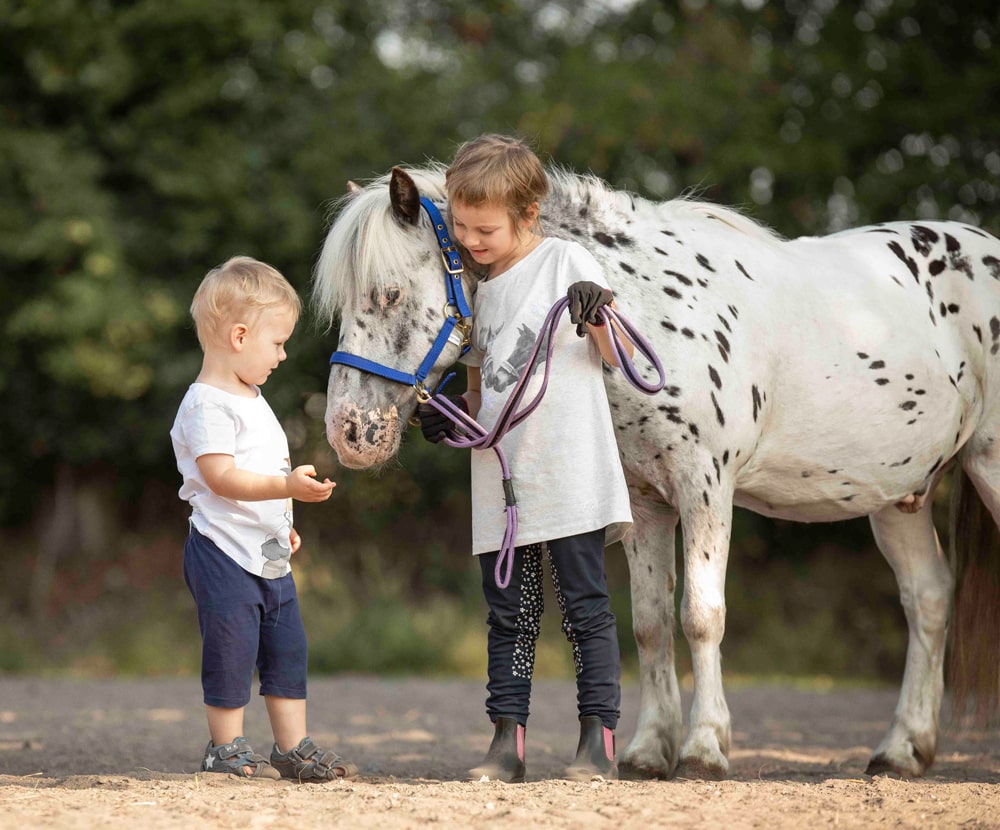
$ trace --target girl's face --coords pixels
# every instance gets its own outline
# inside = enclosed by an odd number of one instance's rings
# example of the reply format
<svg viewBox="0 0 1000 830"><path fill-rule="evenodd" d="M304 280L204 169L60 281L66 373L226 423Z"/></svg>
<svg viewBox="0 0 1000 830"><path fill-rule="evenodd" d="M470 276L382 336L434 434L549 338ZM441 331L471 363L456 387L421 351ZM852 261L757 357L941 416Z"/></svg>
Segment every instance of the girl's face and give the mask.
<svg viewBox="0 0 1000 830"><path fill-rule="evenodd" d="M241 345L236 368L237 374L245 384L261 386L271 373L286 357L284 346L294 330L296 319L294 312L289 308L265 308L253 323L246 327L240 339Z"/></svg>
<svg viewBox="0 0 1000 830"><path fill-rule="evenodd" d="M456 238L469 252L478 264L487 266L490 277L503 273L534 247L531 243L536 239L530 231L534 220L529 218L516 224L503 206L494 204L472 206L460 201L451 202L450 209L453 222L453 231Z"/></svg>

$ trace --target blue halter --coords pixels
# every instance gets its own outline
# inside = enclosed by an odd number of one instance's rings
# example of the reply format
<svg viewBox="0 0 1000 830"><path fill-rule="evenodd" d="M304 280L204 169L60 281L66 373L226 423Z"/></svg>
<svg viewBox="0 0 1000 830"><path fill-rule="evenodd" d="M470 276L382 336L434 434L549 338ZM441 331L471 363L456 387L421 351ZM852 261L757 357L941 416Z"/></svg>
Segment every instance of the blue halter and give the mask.
<svg viewBox="0 0 1000 830"><path fill-rule="evenodd" d="M425 401L431 398L424 385L424 381L449 341L460 345L462 354L468 351L472 315L464 295L462 284L463 266L460 254L449 238L446 226L439 210L427 197L420 197L420 203L430 218L440 248L444 266L447 301L444 308L445 318L440 331L430 349L414 374L406 373L380 363L347 352L335 351L330 358L330 364L342 364L395 382L415 387L420 401ZM457 328L457 336L453 337Z"/></svg>

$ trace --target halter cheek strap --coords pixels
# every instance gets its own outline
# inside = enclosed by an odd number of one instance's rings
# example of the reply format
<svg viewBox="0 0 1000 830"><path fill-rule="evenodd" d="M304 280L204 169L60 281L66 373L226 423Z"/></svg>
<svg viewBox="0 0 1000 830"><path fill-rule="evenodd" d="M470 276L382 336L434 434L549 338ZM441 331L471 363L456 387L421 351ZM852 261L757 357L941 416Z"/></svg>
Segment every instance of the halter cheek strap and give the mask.
<svg viewBox="0 0 1000 830"><path fill-rule="evenodd" d="M446 314L442 327L426 355L415 372L408 373L348 352L336 351L331 355L330 364L344 365L396 382L414 387L420 395L425 395L424 382L449 341L459 346L463 355L469 348L468 336L471 325L471 311L465 298L462 282L464 267L459 253L448 234L447 227L439 210L427 197L421 197L420 202L430 219L440 248L445 272Z"/></svg>

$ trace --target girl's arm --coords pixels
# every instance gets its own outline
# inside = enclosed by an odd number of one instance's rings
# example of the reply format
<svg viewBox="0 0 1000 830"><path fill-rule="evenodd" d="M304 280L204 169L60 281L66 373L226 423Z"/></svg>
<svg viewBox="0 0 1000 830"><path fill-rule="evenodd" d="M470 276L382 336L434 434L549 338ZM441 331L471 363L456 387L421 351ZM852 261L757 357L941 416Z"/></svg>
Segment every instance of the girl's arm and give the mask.
<svg viewBox="0 0 1000 830"><path fill-rule="evenodd" d="M467 389L463 396L465 398L469 411L470 416L475 419L481 406L481 367L467 366Z"/></svg>
<svg viewBox="0 0 1000 830"><path fill-rule="evenodd" d="M197 458L196 462L206 483L215 494L225 498L244 501L262 501L291 498L305 502L322 502L329 498L336 484L328 479L321 482L315 480L316 472L312 465L303 465L294 469L286 476L274 476L255 473L237 468L233 456L225 454L205 454Z"/></svg>

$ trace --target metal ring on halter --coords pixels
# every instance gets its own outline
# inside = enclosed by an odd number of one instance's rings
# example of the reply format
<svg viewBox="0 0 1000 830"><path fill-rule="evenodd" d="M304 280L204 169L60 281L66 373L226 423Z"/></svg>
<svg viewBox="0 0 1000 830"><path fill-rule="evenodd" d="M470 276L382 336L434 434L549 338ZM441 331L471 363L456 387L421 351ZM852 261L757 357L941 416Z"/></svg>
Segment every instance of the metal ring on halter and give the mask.
<svg viewBox="0 0 1000 830"><path fill-rule="evenodd" d="M412 385L416 392L418 403L425 403L431 400L431 395L422 381L418 380ZM412 415L408 420L408 424L411 426L420 426L420 421L418 415Z"/></svg>

